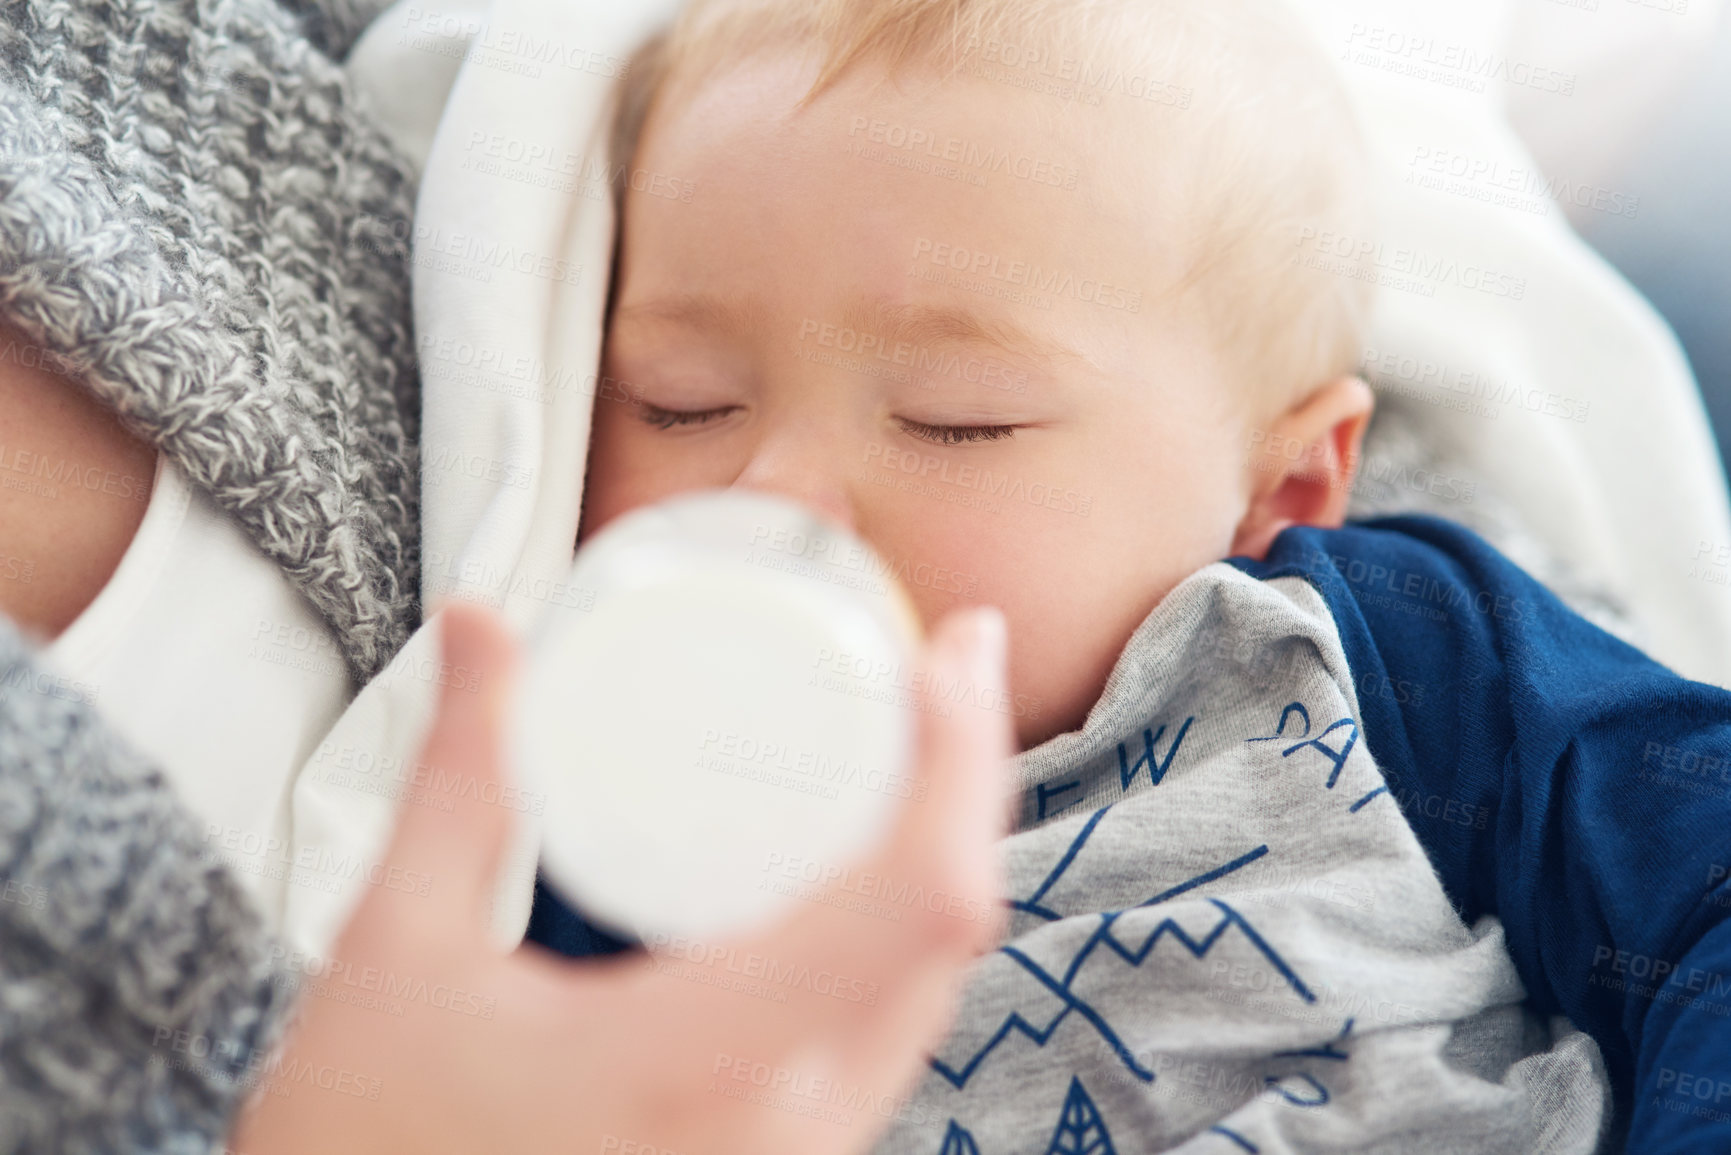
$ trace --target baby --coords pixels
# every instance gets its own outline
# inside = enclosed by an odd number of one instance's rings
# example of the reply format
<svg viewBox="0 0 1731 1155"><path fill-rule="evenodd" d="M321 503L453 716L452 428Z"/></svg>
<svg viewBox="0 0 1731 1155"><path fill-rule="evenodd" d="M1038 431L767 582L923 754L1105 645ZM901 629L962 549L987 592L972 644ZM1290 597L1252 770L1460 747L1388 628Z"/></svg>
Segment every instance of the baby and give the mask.
<svg viewBox="0 0 1731 1155"><path fill-rule="evenodd" d="M1351 111L1328 62L1277 4L1260 0L700 0L631 69L614 146L623 172L659 174L689 198L626 188L604 375L633 384L633 401L598 403L581 532L681 490L737 485L793 496L871 542L930 622L963 602L1001 605L1008 617L1022 815L1007 848L1013 918L1004 948L981 961L954 1030L882 1142L884 1151L953 1155L1024 1152L1595 1151L1613 1125L1648 1139L1709 1125L1668 1107L1678 1076L1730 1078L1714 1011L1626 987L1613 968L1632 952L1667 962L1666 975L1727 970L1701 891L1724 799L1626 790L1643 747L1727 750L1731 696L1678 679L1584 622L1468 532L1420 517L1341 528L1373 394L1355 374L1370 305L1366 278L1298 259L1304 237L1369 234L1366 172Z"/></svg>

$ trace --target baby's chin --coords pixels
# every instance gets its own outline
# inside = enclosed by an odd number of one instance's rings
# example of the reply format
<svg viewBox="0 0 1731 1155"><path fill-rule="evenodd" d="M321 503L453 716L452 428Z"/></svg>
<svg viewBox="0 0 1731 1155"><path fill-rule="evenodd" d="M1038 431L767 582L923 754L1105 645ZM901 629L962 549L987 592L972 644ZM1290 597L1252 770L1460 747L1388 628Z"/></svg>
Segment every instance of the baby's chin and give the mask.
<svg viewBox="0 0 1731 1155"><path fill-rule="evenodd" d="M1060 735L1081 729L1086 717L1086 710L1072 719L1062 719L1055 714L1048 717L1034 716L1017 719L1015 730L1015 749L1018 754L1034 748Z"/></svg>
<svg viewBox="0 0 1731 1155"><path fill-rule="evenodd" d="M1015 730L1018 753L1031 749L1061 735L1081 731L1089 715L1102 697L1110 672L1123 652L1127 639L1109 647L1109 660L1104 662L1104 670L1096 675L1074 679L1061 686L1047 686L1034 681L1018 692L1013 682L1011 692L1011 705L1025 707L1025 713L1015 718Z"/></svg>

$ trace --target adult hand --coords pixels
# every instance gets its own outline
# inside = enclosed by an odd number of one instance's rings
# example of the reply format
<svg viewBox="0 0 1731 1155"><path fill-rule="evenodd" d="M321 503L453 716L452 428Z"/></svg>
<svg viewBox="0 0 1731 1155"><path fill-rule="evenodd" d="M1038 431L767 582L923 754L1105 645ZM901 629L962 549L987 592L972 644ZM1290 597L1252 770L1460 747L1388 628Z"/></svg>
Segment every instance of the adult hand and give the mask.
<svg viewBox="0 0 1731 1155"><path fill-rule="evenodd" d="M386 862L434 878L428 896L370 887L333 952L351 975L369 967L417 989L463 992L462 999L408 999L400 1015L309 996L230 1142L237 1155L383 1153L654 1152L681 1155L839 1155L864 1150L895 1114L931 1047L946 1028L966 966L1002 934L1001 881L996 845L1009 819L1004 764L1013 750L1009 719L995 711L931 699L930 686L970 682L983 688L976 700L996 701L1005 679L1004 619L996 610L967 610L941 622L925 652L916 788L884 850L860 870L955 901L897 906L898 918L831 892L770 931L671 964L641 955L573 963L528 944L505 954L488 945L489 903L511 828L510 811L478 801L488 789L451 790L449 808L403 805ZM446 688L423 758L448 782L500 780L501 727L517 661L515 645L491 613L456 606L442 615L446 662L483 671L480 693ZM727 964L754 956L766 974L793 976L770 997L729 988ZM281 1078L286 1096L268 1082L271 1073L333 1071L318 1084Z"/></svg>

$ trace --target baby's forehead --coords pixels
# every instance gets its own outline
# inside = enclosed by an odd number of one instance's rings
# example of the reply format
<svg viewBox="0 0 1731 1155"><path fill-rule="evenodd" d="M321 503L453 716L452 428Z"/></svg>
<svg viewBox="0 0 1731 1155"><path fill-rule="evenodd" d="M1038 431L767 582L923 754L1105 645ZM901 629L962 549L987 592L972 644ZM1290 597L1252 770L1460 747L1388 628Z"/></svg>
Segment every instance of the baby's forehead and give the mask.
<svg viewBox="0 0 1731 1155"><path fill-rule="evenodd" d="M791 174L842 156L863 176L890 168L963 189L980 202L1023 201L1049 214L1078 209L1104 229L1159 220L1167 230L1175 224L1166 195L1184 183L1178 176L1198 155L1180 120L1182 95L1169 102L1086 102L1011 83L996 74L925 65L892 70L875 61L860 62L818 93L810 92L815 67L808 57L767 54L706 76L661 106L646 128L640 155L692 164L769 151L775 160L754 170L756 184L768 193L787 188ZM762 148L772 136L787 147Z"/></svg>
<svg viewBox="0 0 1731 1155"><path fill-rule="evenodd" d="M1041 261L1042 255L993 242L979 233L1007 229L1034 239L1055 229L1090 238L1111 235L1120 249L1154 242L1167 251L1189 232L1167 196L1187 149L1161 114L1133 108L1093 107L963 71L926 68L890 71L868 60L812 96L809 60L765 57L713 75L658 111L648 127L639 163L687 177L700 186L702 198L756 198L794 210L798 201L820 197L873 215L898 215L908 228L906 258L915 259L937 251L959 262L967 249L990 248L1001 265ZM1148 253L1149 267L1167 263Z"/></svg>
<svg viewBox="0 0 1731 1155"><path fill-rule="evenodd" d="M1192 87L1127 75L1122 67L1091 66L1088 72L1102 88L1099 92L1059 91L1019 83L1016 77L953 62L919 61L894 65L870 57L855 63L814 90L821 69L810 52L791 49L759 53L737 62L664 78L660 120L684 113L752 115L790 124L798 115L813 123L844 126L850 137L873 127L874 142L913 148L929 145L930 122L959 121L999 136L1064 140L1080 153L1096 143L1142 136L1173 135L1184 127L1180 116L1195 98ZM1105 100L1111 88L1129 84L1142 98Z"/></svg>
<svg viewBox="0 0 1731 1155"><path fill-rule="evenodd" d="M652 124L639 165L694 180L700 192L687 207L640 195L628 208L620 315L725 336L743 346L767 351L771 336L814 356L870 354L874 367L941 360L958 347L984 358L995 381L1004 368L1047 381L1083 380L1148 362L1127 352L1165 346L1168 325L1155 319L1156 301L1176 270L1149 242L1146 198L1127 198L1109 213L1091 183L1100 178L1114 195L1128 185L1113 149L1110 167L1089 155L1092 144L1042 112L1042 97L961 75L887 79L856 72L804 103L804 78L775 75L773 67L718 76Z"/></svg>

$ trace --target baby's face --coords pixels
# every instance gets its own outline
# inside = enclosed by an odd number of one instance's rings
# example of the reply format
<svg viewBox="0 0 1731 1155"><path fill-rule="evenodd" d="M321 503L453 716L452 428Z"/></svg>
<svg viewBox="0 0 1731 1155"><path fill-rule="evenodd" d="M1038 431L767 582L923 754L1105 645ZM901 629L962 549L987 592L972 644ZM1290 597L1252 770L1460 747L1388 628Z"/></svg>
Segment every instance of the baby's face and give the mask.
<svg viewBox="0 0 1731 1155"><path fill-rule="evenodd" d="M857 532L897 571L927 625L960 605L996 604L1008 615L1018 738L1023 748L1080 725L1133 631L1170 589L1199 567L1230 555L1249 494L1245 418L1233 415L1222 370L1200 334L1155 300L1173 261L1148 196L1156 166L1124 159L1151 107L1083 107L980 79L883 84L865 67L798 112L808 77L791 65L763 64L709 83L692 102L649 124L633 167L697 185L688 202L645 179L626 203L617 302L608 330L605 373L637 389L642 402L598 401L587 482L583 537L629 510L690 489L739 486L791 496Z"/></svg>

